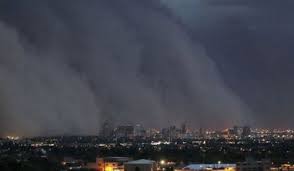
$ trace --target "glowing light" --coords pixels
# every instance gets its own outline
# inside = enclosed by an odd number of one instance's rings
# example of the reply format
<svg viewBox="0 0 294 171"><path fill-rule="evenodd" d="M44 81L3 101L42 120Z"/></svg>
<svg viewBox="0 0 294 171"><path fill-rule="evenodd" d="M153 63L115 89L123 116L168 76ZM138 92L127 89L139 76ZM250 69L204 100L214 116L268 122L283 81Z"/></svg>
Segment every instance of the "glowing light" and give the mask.
<svg viewBox="0 0 294 171"><path fill-rule="evenodd" d="M21 138L17 136L7 136L6 138L10 140L19 140Z"/></svg>
<svg viewBox="0 0 294 171"><path fill-rule="evenodd" d="M111 166L106 166L105 169L105 171L113 171L113 167Z"/></svg>
<svg viewBox="0 0 294 171"><path fill-rule="evenodd" d="M161 165L165 165L166 163L166 161L165 160L161 160L160 163Z"/></svg>

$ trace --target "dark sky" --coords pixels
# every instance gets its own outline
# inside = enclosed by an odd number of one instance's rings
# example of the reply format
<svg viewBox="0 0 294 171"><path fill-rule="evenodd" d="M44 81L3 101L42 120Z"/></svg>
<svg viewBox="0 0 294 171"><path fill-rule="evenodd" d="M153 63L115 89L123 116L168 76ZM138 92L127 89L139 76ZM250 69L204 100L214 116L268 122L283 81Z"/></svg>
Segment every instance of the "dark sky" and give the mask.
<svg viewBox="0 0 294 171"><path fill-rule="evenodd" d="M293 8L294 2L290 0L281 1L271 0L171 0L165 1L190 29L195 39L204 46L208 55L214 60L226 83L252 110L258 125L280 127L288 127L292 125L294 108L293 103L294 97L294 93L293 89L294 85L294 51L293 47L294 41L294 24L293 20L294 14Z"/></svg>
<svg viewBox="0 0 294 171"><path fill-rule="evenodd" d="M292 87L294 81L292 77L294 61L292 57L293 32L292 11L293 3L289 1L278 2L274 1L212 0L165 0L163 4L156 0L101 0L97 1L69 0L1 0L0 6L0 134L40 135L67 134L96 134L101 124L107 118L118 124L133 123L141 123L147 127L161 127L186 121L193 127L223 128L235 124L248 124L253 126L282 127L293 127L292 105L293 95Z"/></svg>

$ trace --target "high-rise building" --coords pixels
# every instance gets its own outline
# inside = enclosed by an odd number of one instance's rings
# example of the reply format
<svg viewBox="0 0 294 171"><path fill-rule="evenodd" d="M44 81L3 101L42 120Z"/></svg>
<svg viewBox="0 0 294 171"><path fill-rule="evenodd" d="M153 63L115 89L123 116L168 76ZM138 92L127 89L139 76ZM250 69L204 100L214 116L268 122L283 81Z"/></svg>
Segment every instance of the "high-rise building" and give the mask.
<svg viewBox="0 0 294 171"><path fill-rule="evenodd" d="M116 138L133 138L134 136L134 126L130 125L121 125L123 126L118 126L115 131L115 134Z"/></svg>
<svg viewBox="0 0 294 171"><path fill-rule="evenodd" d="M234 126L233 129L233 134L238 137L241 137L243 132L243 127L239 126Z"/></svg>
<svg viewBox="0 0 294 171"><path fill-rule="evenodd" d="M154 129L147 129L146 132L146 137L153 138L158 137L156 136L160 136L160 131L157 130L153 128Z"/></svg>
<svg viewBox="0 0 294 171"><path fill-rule="evenodd" d="M164 138L169 141L171 141L175 139L177 139L181 137L180 135L181 135L182 130L178 128L175 126L171 126L167 128L163 128L161 132L162 138Z"/></svg>
<svg viewBox="0 0 294 171"><path fill-rule="evenodd" d="M203 128L200 127L199 129L198 136L200 138L204 138L205 136L205 130L204 132Z"/></svg>
<svg viewBox="0 0 294 171"><path fill-rule="evenodd" d="M143 127L142 125L138 124L136 126L135 124L134 131L134 136L137 137L144 137L146 135L146 131Z"/></svg>
<svg viewBox="0 0 294 171"><path fill-rule="evenodd" d="M104 138L109 138L113 137L114 129L113 125L112 124L109 120L107 120L102 124L101 129L99 135Z"/></svg>
<svg viewBox="0 0 294 171"><path fill-rule="evenodd" d="M243 129L242 133L242 137L246 137L250 136L251 132L251 128L248 126L244 126Z"/></svg>
<svg viewBox="0 0 294 171"><path fill-rule="evenodd" d="M186 123L183 123L181 126L181 132L182 134L186 134L187 132L187 128Z"/></svg>

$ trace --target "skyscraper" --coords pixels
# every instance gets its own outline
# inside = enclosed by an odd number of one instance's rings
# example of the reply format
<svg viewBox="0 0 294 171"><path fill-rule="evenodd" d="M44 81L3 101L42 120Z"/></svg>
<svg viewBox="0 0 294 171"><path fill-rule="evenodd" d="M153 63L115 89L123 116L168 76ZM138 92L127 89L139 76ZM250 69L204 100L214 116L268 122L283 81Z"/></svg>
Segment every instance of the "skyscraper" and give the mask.
<svg viewBox="0 0 294 171"><path fill-rule="evenodd" d="M102 124L101 129L99 135L104 138L111 138L113 136L114 128L112 124L109 120L107 120Z"/></svg>

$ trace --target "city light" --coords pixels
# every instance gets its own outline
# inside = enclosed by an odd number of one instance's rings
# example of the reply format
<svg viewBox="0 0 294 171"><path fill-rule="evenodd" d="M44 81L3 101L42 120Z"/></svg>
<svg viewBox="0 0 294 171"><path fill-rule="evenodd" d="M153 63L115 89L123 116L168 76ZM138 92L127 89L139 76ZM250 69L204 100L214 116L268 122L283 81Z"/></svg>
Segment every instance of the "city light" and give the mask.
<svg viewBox="0 0 294 171"><path fill-rule="evenodd" d="M105 169L105 171L113 171L113 167L111 166L106 166Z"/></svg>
<svg viewBox="0 0 294 171"><path fill-rule="evenodd" d="M7 136L6 138L10 140L19 140L21 138L18 136Z"/></svg>
<svg viewBox="0 0 294 171"><path fill-rule="evenodd" d="M226 160L234 161L233 156L248 154L256 155L264 153L269 157L283 158L280 146L289 150L283 151L289 155L293 155L292 148L294 131L278 129L276 130L251 128L250 131L247 126L245 130L243 127L228 128L223 131L212 130L208 131L203 130L201 134L198 130L187 133L180 128L173 126L167 129L163 128L162 131L145 134L146 132L142 131L139 137L135 137L130 132L133 128L130 125L126 128L121 126L120 134L117 138L115 134L107 139L103 139L99 136L47 137L25 138L21 138L17 136L8 136L0 140L0 147L2 144L2 155L9 155L19 154L19 156L36 156L43 159L48 159L50 154L54 153L59 154L65 151L71 153L71 148L79 154L90 153L96 151L104 154L111 153L116 154L116 152L127 154L136 153L139 157L142 153L146 158L151 159L163 157L159 160L155 161L157 164L154 168L159 171L182 171L189 171L188 167L185 169L173 169L180 166L183 167L183 161L194 162L196 160L197 164L191 164L190 170L195 171L199 168L203 170L212 170L235 171L237 167L249 167L250 164L254 167L259 167L263 161L249 163L244 162L244 160L237 160L229 164L224 163L225 158L220 158L223 154L227 155ZM111 161L125 157L108 157L112 159L99 163L94 163L91 165L83 165L88 161L72 160L59 160L60 165L68 170L81 167L88 168L98 167L102 171L123 171L124 167L122 166L123 162L115 162ZM293 160L286 160L283 165L274 160L270 160L263 164L268 168L273 168L270 170L278 170L282 168L293 168L292 164ZM205 157L206 161L211 162L211 164L200 163L194 155L186 156L189 153ZM173 130L174 136L171 138L170 130ZM218 158L216 162L214 156L217 153ZM243 130L249 136L244 136ZM140 162L146 163L146 159ZM171 152L176 155L171 156ZM24 161L30 160L25 158ZM71 154L76 155L76 153Z"/></svg>

